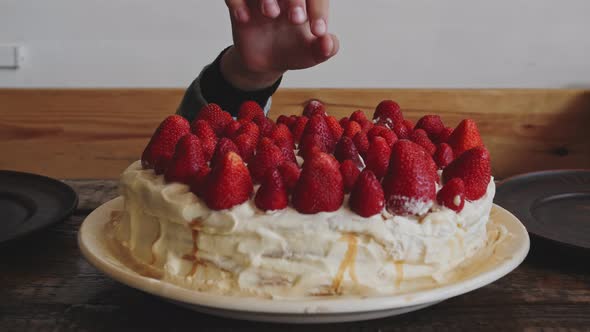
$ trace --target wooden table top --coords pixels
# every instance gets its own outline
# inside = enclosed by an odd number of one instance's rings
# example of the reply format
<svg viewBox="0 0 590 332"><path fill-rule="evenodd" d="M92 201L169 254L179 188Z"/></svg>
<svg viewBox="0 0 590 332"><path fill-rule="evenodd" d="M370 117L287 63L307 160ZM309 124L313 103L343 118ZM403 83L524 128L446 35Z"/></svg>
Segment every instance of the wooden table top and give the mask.
<svg viewBox="0 0 590 332"><path fill-rule="evenodd" d="M493 284L422 310L400 316L363 322L316 325L281 325L230 320L193 312L123 285L107 277L90 265L81 255L76 242L77 231L84 218L96 207L117 195L115 181L66 181L80 194L80 204L74 215L65 221L43 231L5 245L0 255L0 331L104 331L127 330L155 331L186 328L202 331L212 329L219 331L240 330L267 331L281 330L296 331L386 331L395 330L436 331L440 330L463 331L487 330L492 331L525 330L530 331L590 331L590 275L588 260L534 241L529 256L521 266L511 273Z"/></svg>

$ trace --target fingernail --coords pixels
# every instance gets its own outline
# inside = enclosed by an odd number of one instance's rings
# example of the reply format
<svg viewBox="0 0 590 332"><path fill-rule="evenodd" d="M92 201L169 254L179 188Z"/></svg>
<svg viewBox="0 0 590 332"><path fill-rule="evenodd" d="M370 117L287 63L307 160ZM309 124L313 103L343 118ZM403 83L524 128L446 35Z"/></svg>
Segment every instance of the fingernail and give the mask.
<svg viewBox="0 0 590 332"><path fill-rule="evenodd" d="M235 17L236 17L238 21L244 23L248 21L248 14L244 8L242 6L235 11Z"/></svg>
<svg viewBox="0 0 590 332"><path fill-rule="evenodd" d="M319 35L324 35L326 32L326 24L324 20L322 19L317 19L313 24L313 26L314 34Z"/></svg>
<svg viewBox="0 0 590 332"><path fill-rule="evenodd" d="M280 10L275 0L265 0L263 1L262 10L263 14L270 17L275 17L279 15L280 14Z"/></svg>
<svg viewBox="0 0 590 332"><path fill-rule="evenodd" d="M328 46L326 50L324 50L324 56L328 57L329 56L331 55L334 49L334 43L332 39L330 37L329 39Z"/></svg>
<svg viewBox="0 0 590 332"><path fill-rule="evenodd" d="M306 16L305 12L302 7L297 6L291 10L291 20L295 23L300 24L306 21Z"/></svg>

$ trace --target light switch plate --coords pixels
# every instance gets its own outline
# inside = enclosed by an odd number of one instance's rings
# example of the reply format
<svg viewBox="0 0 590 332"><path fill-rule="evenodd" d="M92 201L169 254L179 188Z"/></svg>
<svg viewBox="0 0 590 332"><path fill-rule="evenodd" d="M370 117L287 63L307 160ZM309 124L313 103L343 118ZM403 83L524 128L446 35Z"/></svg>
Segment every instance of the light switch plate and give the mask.
<svg viewBox="0 0 590 332"><path fill-rule="evenodd" d="M15 45L0 45L0 69L18 69L23 61L23 51L21 46Z"/></svg>

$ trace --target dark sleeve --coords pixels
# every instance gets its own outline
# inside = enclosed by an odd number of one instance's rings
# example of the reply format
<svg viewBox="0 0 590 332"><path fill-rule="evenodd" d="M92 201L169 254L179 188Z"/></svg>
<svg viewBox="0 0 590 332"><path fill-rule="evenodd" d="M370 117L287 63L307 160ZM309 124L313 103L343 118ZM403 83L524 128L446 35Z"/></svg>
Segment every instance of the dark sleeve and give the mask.
<svg viewBox="0 0 590 332"><path fill-rule="evenodd" d="M264 89L253 91L244 91L237 88L230 84L223 76L220 69L220 61L222 56L228 48L225 48L218 56L213 63L203 69L200 75L192 83L186 91L177 113L192 121L200 109L207 103L216 103L223 109L236 117L238 112L239 107L245 100L252 100L257 102L263 109L267 109L269 99L279 87L282 77L270 87Z"/></svg>

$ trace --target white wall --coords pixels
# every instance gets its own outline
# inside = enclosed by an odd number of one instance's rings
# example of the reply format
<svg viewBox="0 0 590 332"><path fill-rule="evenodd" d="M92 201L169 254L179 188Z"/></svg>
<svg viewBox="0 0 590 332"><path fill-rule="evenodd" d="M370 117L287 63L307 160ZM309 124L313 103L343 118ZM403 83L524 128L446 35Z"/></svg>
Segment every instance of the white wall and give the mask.
<svg viewBox="0 0 590 332"><path fill-rule="evenodd" d="M295 87L590 87L590 0L331 0L331 30L341 38L341 52L337 57L314 69L289 73L285 78L283 86ZM25 46L27 57L23 67L16 70L0 69L0 87L185 87L231 40L227 15L223 0L0 0L0 44L15 43Z"/></svg>

